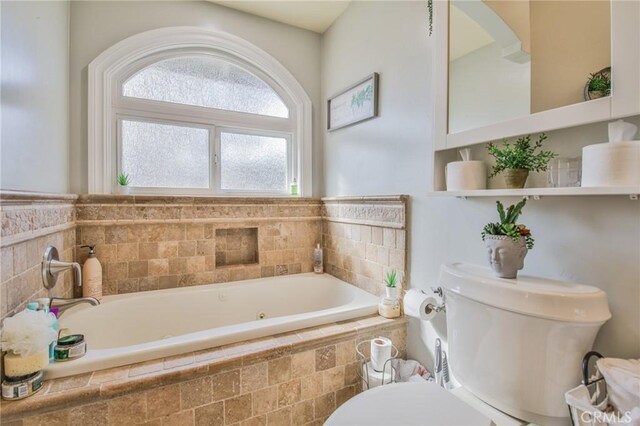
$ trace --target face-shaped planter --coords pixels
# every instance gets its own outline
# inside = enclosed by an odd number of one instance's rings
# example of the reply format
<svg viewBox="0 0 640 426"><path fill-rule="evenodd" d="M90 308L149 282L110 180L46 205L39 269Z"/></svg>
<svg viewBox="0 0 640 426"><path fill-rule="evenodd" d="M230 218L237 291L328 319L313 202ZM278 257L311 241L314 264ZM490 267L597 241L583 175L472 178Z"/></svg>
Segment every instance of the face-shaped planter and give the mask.
<svg viewBox="0 0 640 426"><path fill-rule="evenodd" d="M506 236L486 235L485 242L489 257L489 262L496 275L501 278L507 278L511 279L517 277L517 272L524 267L524 259L528 251L524 238L520 237L516 242L510 237Z"/></svg>

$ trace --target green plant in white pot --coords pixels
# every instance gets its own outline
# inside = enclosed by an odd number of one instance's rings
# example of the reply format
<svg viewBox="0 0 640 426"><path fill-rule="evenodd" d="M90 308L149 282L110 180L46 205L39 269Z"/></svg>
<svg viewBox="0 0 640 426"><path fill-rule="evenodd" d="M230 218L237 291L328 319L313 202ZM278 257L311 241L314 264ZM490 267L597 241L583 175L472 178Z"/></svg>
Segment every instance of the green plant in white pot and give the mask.
<svg viewBox="0 0 640 426"><path fill-rule="evenodd" d="M585 94L585 100L591 100L612 95L611 94L611 79L609 73L604 70L597 73L590 74L586 87Z"/></svg>
<svg viewBox="0 0 640 426"><path fill-rule="evenodd" d="M497 276L503 278L516 278L518 270L524 268L524 259L529 250L533 248L534 244L534 240L529 229L525 226L516 222L521 213L526 203L526 199L524 199L515 205L512 205L505 211L504 207L500 201L497 201L497 210L500 218L500 222L490 223L483 228L482 235L482 239L485 243L489 257L489 263Z"/></svg>
<svg viewBox="0 0 640 426"><path fill-rule="evenodd" d="M385 282L386 297L392 299L399 299L399 293L400 289L398 286L398 278L396 270L391 270L386 274L384 282Z"/></svg>
<svg viewBox="0 0 640 426"><path fill-rule="evenodd" d="M117 193L120 194L128 194L129 192L129 186L131 182L130 176L127 174L123 173L119 173L116 180L117 180Z"/></svg>
<svg viewBox="0 0 640 426"><path fill-rule="evenodd" d="M524 136L517 139L513 145L509 144L507 139L503 139L502 148L492 142L487 145L488 152L495 158L496 163L493 167L492 174L488 177L492 178L501 173L504 174L505 184L507 188L512 189L524 188L530 171L541 172L547 170L549 161L558 155L550 151L542 150L543 141L547 139L546 135L543 133L538 136L538 140L532 144L531 141L531 135Z"/></svg>

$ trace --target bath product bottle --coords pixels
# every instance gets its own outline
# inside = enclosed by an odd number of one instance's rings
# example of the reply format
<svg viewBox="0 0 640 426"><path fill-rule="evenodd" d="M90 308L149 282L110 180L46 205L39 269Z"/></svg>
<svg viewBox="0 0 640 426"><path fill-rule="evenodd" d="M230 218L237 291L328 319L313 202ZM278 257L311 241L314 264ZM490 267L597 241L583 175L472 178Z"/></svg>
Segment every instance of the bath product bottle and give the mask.
<svg viewBox="0 0 640 426"><path fill-rule="evenodd" d="M298 194L298 186L296 178L294 177L292 182L290 185L290 195L295 196L299 195Z"/></svg>
<svg viewBox="0 0 640 426"><path fill-rule="evenodd" d="M323 250L320 245L319 242L314 250L314 272L318 274L322 274L323 272Z"/></svg>
<svg viewBox="0 0 640 426"><path fill-rule="evenodd" d="M56 336L59 329L59 323L56 314L52 313L50 309L50 299L46 298L38 298L36 300L37 310L46 312L52 316L52 327L56 332ZM57 340L53 340L49 346L49 358L52 362L54 358L54 348Z"/></svg>
<svg viewBox="0 0 640 426"><path fill-rule="evenodd" d="M88 257L83 266L82 271L82 289L83 297L93 297L99 300L102 298L102 268L100 263L95 254L95 245L84 245L80 247L89 247L89 252Z"/></svg>

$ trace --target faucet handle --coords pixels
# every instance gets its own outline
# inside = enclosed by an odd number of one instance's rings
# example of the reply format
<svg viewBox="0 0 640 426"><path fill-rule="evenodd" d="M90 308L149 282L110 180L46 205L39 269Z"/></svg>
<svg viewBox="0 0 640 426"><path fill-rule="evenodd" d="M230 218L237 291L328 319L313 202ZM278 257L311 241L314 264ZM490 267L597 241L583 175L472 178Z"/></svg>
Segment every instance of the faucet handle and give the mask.
<svg viewBox="0 0 640 426"><path fill-rule="evenodd" d="M60 261L58 251L55 246L49 245L45 250L41 266L41 270L43 285L46 289L51 289L56 285L57 279L59 273L69 269L74 269L75 283L78 286L82 286L82 273L80 265L76 262L70 262Z"/></svg>

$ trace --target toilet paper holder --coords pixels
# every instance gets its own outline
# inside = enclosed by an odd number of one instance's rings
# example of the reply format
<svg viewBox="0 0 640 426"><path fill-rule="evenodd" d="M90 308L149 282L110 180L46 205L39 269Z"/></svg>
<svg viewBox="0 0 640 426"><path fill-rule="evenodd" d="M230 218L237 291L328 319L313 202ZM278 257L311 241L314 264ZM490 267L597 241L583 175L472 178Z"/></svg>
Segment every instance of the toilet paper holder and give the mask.
<svg viewBox="0 0 640 426"><path fill-rule="evenodd" d="M432 309L430 310L437 312L435 313L446 312L446 303L444 293L442 288L438 286L439 287L431 287L432 292L441 298L442 302L442 303L435 305L430 303L426 305L427 309ZM427 312L428 315L431 312ZM423 293L425 292L421 290Z"/></svg>
<svg viewBox="0 0 640 426"><path fill-rule="evenodd" d="M358 375L363 385L363 389L367 390L379 385L377 384L373 385L370 379L373 376L370 374L370 362L363 351L362 346L363 345L369 346L374 339L367 339L356 344L356 351L360 366L358 371ZM392 347L391 357L385 361L382 372L377 374L381 375L380 386L391 383L395 383L398 373L392 362L393 360L398 358L399 352L396 346L392 343L391 347ZM371 370L374 371L372 367Z"/></svg>

